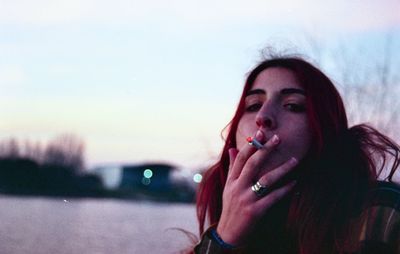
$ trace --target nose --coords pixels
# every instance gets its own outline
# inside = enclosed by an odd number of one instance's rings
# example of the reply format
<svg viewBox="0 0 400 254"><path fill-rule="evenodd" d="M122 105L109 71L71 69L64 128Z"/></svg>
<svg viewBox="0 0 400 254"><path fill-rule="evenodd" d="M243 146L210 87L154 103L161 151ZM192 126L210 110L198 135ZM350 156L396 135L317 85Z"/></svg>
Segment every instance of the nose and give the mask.
<svg viewBox="0 0 400 254"><path fill-rule="evenodd" d="M263 106L258 112L255 119L256 120L256 124L259 128L272 129L272 130L276 128L277 126L277 124L275 114L273 111L272 107L267 105L263 105Z"/></svg>

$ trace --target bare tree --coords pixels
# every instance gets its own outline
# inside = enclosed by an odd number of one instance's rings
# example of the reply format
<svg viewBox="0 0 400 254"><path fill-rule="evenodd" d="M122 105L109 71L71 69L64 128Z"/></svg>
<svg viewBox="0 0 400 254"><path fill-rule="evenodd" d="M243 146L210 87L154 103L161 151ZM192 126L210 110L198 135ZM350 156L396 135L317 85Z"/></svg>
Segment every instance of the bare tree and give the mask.
<svg viewBox="0 0 400 254"><path fill-rule="evenodd" d="M7 158L14 159L19 158L21 154L20 151L20 147L18 141L14 138L10 138L10 139L3 141L0 145L0 157L3 158Z"/></svg>
<svg viewBox="0 0 400 254"><path fill-rule="evenodd" d="M391 58L392 56L391 37L387 37L386 41L381 59L378 59L361 73L356 71L353 72L355 82L352 85L350 82L344 83L345 89L344 95L346 103L349 109L349 117L350 121L355 123L364 121L369 123L381 131L395 139L400 140L397 131L400 126L399 117L399 102L398 98L400 90L399 89L400 83L398 77L396 77L393 71L395 66ZM353 65L352 69L356 69L359 65Z"/></svg>
<svg viewBox="0 0 400 254"><path fill-rule="evenodd" d="M80 171L84 168L85 164L84 159L84 142L80 138L75 135L71 134L64 134L55 138L49 142L44 152L43 157L43 164L58 165L70 168L76 171Z"/></svg>
<svg viewBox="0 0 400 254"><path fill-rule="evenodd" d="M310 52L316 54L316 58L321 66L327 69L327 65L334 70L333 76L339 90L343 97L349 121L350 126L361 123L366 123L374 127L399 143L400 143L400 135L398 131L400 128L400 99L400 75L395 71L400 69L400 61L394 61L393 37L389 34L381 45L374 45L374 51L380 47L382 53L378 55L368 53L370 49L360 46L352 48L345 44L340 45L337 49L324 54L328 49L321 46L318 40L307 40L311 48ZM385 179L389 172L386 167L379 175L380 179ZM400 182L400 171L394 175L394 180ZM322 56L329 56L323 59Z"/></svg>
<svg viewBox="0 0 400 254"><path fill-rule="evenodd" d="M38 142L33 143L28 140L25 140L24 145L22 148L23 152L22 153L22 157L33 160L34 161L40 164L43 162L43 150L42 145Z"/></svg>
<svg viewBox="0 0 400 254"><path fill-rule="evenodd" d="M39 164L53 165L66 167L77 172L83 170L85 166L84 155L84 143L82 139L75 135L71 134L65 134L58 136L49 142L44 150L39 142L33 143L27 140L23 144L23 145L14 138L11 138L0 142L0 158L7 159L30 159Z"/></svg>
<svg viewBox="0 0 400 254"><path fill-rule="evenodd" d="M383 45L375 45L375 47L381 47L383 53L376 58L367 52L371 49L360 47L352 48L345 44L341 44L334 50L330 50L326 47L324 47L324 43L308 35L305 38L310 48L310 55L317 60L323 69L334 69L333 77L336 84L343 97L347 112L350 125L361 123L367 123L373 126L395 140L400 142L400 136L397 131L400 126L400 119L399 115L400 105L399 99L400 93L400 76L394 71L400 69L399 63L394 61L393 56L394 51L393 44L393 37L389 34L385 39Z"/></svg>

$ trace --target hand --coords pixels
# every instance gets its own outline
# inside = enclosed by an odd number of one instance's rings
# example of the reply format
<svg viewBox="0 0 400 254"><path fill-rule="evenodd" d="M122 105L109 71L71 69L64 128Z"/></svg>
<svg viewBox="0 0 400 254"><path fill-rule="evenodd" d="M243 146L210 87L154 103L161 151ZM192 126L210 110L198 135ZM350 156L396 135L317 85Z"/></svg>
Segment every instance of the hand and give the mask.
<svg viewBox="0 0 400 254"><path fill-rule="evenodd" d="M295 184L294 181L280 188L273 190L264 197L259 197L252 191L251 187L254 183L254 179L262 169L262 165L265 158L279 143L279 137L276 135L265 143L264 147L258 150L253 145L245 146L240 152L232 147L229 151L230 161L229 170L225 187L223 193L223 207L221 217L217 227L217 232L224 241L230 244L238 246L244 244L248 236L252 231L254 227L266 211L283 197L291 191ZM297 163L296 158L291 158L286 162L274 169L263 174L258 181L263 185L270 187L293 169ZM258 132L255 137L260 140L261 132Z"/></svg>

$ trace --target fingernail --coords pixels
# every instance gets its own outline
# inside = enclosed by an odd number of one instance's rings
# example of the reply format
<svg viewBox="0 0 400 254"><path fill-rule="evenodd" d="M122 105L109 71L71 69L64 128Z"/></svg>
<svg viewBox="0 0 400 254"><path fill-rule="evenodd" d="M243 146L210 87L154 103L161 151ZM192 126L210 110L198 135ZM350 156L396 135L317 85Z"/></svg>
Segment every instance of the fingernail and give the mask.
<svg viewBox="0 0 400 254"><path fill-rule="evenodd" d="M264 134L259 130L258 129L255 136L258 141L263 142L264 140Z"/></svg>
<svg viewBox="0 0 400 254"><path fill-rule="evenodd" d="M272 144L278 144L279 142L279 137L275 134L274 134L271 141L272 141Z"/></svg>

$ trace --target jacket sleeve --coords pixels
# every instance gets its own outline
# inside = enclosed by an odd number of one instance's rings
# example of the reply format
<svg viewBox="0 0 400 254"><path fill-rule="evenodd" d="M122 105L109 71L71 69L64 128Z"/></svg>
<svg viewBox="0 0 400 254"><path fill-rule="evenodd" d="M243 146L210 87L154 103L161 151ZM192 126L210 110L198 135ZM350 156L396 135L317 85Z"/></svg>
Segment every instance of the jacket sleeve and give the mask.
<svg viewBox="0 0 400 254"><path fill-rule="evenodd" d="M359 217L353 220L351 230L352 233L350 238L346 240L348 253L373 254L383 253L390 254L400 254L400 186L392 183L384 182L380 182L377 187L372 190L370 195L369 202L362 211Z"/></svg>

